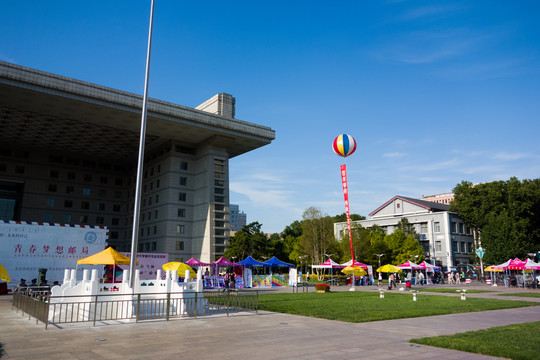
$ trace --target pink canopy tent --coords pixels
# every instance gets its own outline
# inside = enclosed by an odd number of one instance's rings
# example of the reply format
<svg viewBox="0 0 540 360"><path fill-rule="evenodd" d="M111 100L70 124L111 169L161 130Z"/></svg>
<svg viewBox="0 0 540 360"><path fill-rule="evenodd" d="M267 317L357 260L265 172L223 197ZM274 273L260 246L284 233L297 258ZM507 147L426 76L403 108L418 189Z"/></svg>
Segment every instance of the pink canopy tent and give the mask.
<svg viewBox="0 0 540 360"><path fill-rule="evenodd" d="M531 260L532 259L527 259L526 263L525 261L524 269L529 270L540 270L540 263L537 263Z"/></svg>
<svg viewBox="0 0 540 360"><path fill-rule="evenodd" d="M205 263L198 260L192 257L187 261L184 263L192 267L196 267L207 266L212 265L209 263Z"/></svg>
<svg viewBox="0 0 540 360"><path fill-rule="evenodd" d="M441 267L436 266L429 263L425 261L424 261L419 264L417 264L427 271L434 272L435 269L441 269Z"/></svg>
<svg viewBox="0 0 540 360"><path fill-rule="evenodd" d="M355 260L354 259L354 266L357 266L362 268L367 271L368 265L361 263ZM351 266L353 262L352 260L349 260L349 261L342 264L340 265L346 267L348 266Z"/></svg>
<svg viewBox="0 0 540 360"><path fill-rule="evenodd" d="M215 265L216 265L220 267L239 266L240 266L240 264L234 263L222 256L222 257L212 264Z"/></svg>
<svg viewBox="0 0 540 360"><path fill-rule="evenodd" d="M497 265L495 265L491 266L492 269L499 270L503 270L507 269L509 265L512 260L509 260L501 264Z"/></svg>
<svg viewBox="0 0 540 360"><path fill-rule="evenodd" d="M512 270L523 270L526 262L519 259L520 258L515 258L514 260L510 260L510 262L507 267L507 269Z"/></svg>
<svg viewBox="0 0 540 360"><path fill-rule="evenodd" d="M402 269L413 270L421 270L425 269L421 266L411 261L408 261L400 265L398 265L396 266Z"/></svg>
<svg viewBox="0 0 540 360"><path fill-rule="evenodd" d="M331 259L328 259L327 261L319 265L312 265L312 268L319 269L342 268L343 268L347 267L341 264L337 263Z"/></svg>

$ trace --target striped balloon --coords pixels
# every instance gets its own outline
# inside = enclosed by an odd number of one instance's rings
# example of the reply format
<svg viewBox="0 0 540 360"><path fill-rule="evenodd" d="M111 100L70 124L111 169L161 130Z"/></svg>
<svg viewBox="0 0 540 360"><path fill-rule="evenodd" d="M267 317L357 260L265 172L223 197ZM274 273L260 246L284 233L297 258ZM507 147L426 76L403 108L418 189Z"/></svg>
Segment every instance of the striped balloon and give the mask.
<svg viewBox="0 0 540 360"><path fill-rule="evenodd" d="M356 149L356 142L353 137L347 134L341 134L334 139L333 144L333 151L337 154L341 156L346 157L354 153Z"/></svg>

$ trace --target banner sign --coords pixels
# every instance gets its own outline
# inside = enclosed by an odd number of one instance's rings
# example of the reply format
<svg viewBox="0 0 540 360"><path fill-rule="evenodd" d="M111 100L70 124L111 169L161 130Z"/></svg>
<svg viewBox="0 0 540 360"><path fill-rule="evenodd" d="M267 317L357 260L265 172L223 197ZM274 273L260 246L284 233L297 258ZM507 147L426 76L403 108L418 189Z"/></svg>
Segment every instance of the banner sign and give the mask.
<svg viewBox="0 0 540 360"><path fill-rule="evenodd" d="M28 284L39 276L39 269L47 269L46 279L50 285L55 281L62 282L64 277L64 269L76 269L77 261L104 250L108 236L108 230L104 227L39 223L14 221L0 221L0 262L7 270L11 280L8 284L9 288L14 289L19 283L21 278L26 279ZM82 268L78 269L82 272Z"/></svg>
<svg viewBox="0 0 540 360"><path fill-rule="evenodd" d="M162 270L161 280L165 280L166 271L161 269L164 264L168 262L168 253L137 253L136 260L138 263L135 268L139 270L139 280L156 280L157 270ZM120 265L119 267L124 270L129 269L129 265ZM122 252L120 253L130 258L131 254L132 253L128 252ZM121 275L115 278L118 281L122 281L123 276ZM183 278L184 274L177 274Z"/></svg>
<svg viewBox="0 0 540 360"><path fill-rule="evenodd" d="M342 165L341 166L341 174L344 197L347 221L349 236L351 252L351 257L353 261L352 264L354 264L354 255L352 242L351 225L350 214L349 209L348 186L347 181L346 164Z"/></svg>

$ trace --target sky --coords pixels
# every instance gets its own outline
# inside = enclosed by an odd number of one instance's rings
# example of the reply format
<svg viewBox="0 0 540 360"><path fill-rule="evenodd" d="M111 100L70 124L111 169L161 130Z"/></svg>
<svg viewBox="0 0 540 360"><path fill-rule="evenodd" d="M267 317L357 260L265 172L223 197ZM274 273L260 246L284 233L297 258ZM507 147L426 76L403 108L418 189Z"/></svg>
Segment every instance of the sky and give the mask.
<svg viewBox="0 0 540 360"><path fill-rule="evenodd" d="M449 192L463 180L474 183L501 180L539 178L540 169L540 3L536 1L382 1L197 1L155 0L149 91L150 97L194 108L217 93L228 93L236 97L236 118L273 128L277 137L271 144L230 160L230 201L247 214L247 222L260 222L263 232L281 232L312 206L331 216L345 212L339 165L347 163L350 212L366 216L396 195L418 197ZM0 60L138 94L143 94L150 7L150 0L112 1L3 1L0 6ZM345 133L354 137L358 144L356 152L345 159L333 153L331 145L336 136Z"/></svg>

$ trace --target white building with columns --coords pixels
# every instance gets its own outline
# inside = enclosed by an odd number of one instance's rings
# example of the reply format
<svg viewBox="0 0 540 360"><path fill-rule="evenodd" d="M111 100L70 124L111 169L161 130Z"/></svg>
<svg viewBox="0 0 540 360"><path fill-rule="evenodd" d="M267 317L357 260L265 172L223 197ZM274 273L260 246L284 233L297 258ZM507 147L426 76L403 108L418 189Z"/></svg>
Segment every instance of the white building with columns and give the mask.
<svg viewBox="0 0 540 360"><path fill-rule="evenodd" d="M449 211L449 205L397 195L369 214L370 219L352 222L355 224L367 228L377 225L384 229L387 234L393 233L401 219L406 218L419 236L419 241L425 250L426 259L439 266L452 266L471 263L470 256L475 251L473 232L457 214ZM347 222L334 223L334 232L337 240L341 241L347 233Z"/></svg>

